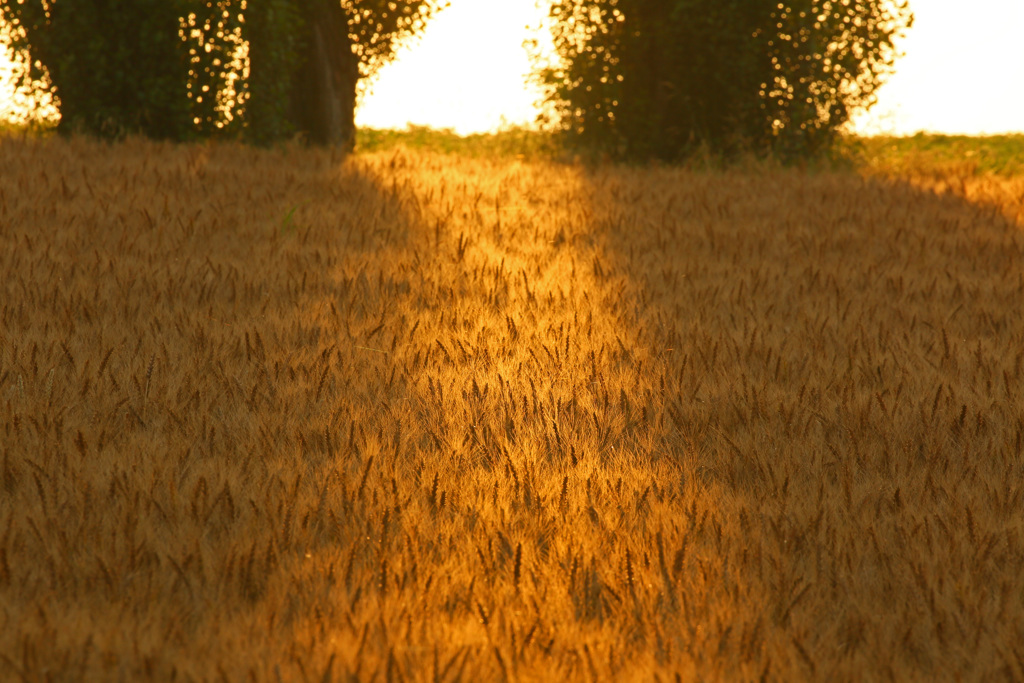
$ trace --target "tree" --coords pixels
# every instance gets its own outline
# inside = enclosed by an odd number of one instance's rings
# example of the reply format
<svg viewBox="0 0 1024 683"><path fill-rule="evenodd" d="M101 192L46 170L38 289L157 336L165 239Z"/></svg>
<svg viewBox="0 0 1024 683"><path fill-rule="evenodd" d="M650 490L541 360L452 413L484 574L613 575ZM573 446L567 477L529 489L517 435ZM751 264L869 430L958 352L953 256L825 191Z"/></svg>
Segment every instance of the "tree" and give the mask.
<svg viewBox="0 0 1024 683"><path fill-rule="evenodd" d="M232 102L223 98L236 76L232 65L239 50L241 15L232 12L233 0L55 0L0 0L0 21L9 28L12 49L29 68L23 72L21 87L27 89L47 81L60 113L59 132L78 130L109 138L137 132L151 137L178 140L211 135L226 128L232 117Z"/></svg>
<svg viewBox="0 0 1024 683"><path fill-rule="evenodd" d="M372 78L381 67L392 60L399 46L423 30L430 19L448 4L446 0L320 0L269 0L265 5L256 7L247 34L251 72L249 78L250 137L259 140L273 139L294 131L301 132L310 142L351 146L354 140L354 113L360 81Z"/></svg>
<svg viewBox="0 0 1024 683"><path fill-rule="evenodd" d="M539 68L535 77L544 89L556 125L582 145L624 157L677 159L701 144L729 155L742 150L770 151L785 157L815 153L827 147L854 110L871 105L896 56L894 41L913 20L904 0L705 0L553 0L549 19L559 62Z"/></svg>
<svg viewBox="0 0 1024 683"><path fill-rule="evenodd" d="M132 132L173 140L236 134L255 142L271 142L300 132L312 143L351 146L354 139L354 113L360 81L371 77L393 58L399 45L421 31L432 16L448 3L443 0L0 0L0 21L11 28L12 47L31 68L25 73L25 84L37 83L47 74L61 115L59 131L82 130L107 137Z"/></svg>
<svg viewBox="0 0 1024 683"><path fill-rule="evenodd" d="M64 0L50 4L30 0L25 2L8 1L0 3L0 18L10 27L13 49L32 53L25 79L37 81L47 73L61 110L60 129L82 128L104 134L114 134L129 127L155 137L179 138L187 126L188 112L187 90L188 66L177 47L179 17L187 11L187 3L180 0L143 0L112 10L110 3L84 0Z"/></svg>

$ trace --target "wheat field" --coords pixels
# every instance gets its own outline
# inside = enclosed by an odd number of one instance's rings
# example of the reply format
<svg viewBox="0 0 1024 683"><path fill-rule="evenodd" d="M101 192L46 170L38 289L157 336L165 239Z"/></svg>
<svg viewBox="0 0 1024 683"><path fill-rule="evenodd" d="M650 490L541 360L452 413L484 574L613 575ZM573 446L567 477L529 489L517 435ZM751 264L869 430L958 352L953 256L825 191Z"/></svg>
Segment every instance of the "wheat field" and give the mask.
<svg viewBox="0 0 1024 683"><path fill-rule="evenodd" d="M7 137L0 147L0 679L30 681L245 681L1024 680L1024 179L952 174L943 178L753 167L716 172L472 158L401 149L342 157L326 151Z"/></svg>

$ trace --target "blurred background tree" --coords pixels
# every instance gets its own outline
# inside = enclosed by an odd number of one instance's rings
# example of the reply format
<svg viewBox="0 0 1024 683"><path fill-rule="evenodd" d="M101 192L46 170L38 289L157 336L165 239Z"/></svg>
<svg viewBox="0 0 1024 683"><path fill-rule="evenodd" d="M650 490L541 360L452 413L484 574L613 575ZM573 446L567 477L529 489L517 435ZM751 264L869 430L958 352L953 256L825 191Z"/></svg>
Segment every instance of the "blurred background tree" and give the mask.
<svg viewBox="0 0 1024 683"><path fill-rule="evenodd" d="M247 24L244 34L248 42L251 71L246 80L247 137L260 141L279 138L297 131L314 143L353 146L355 137L354 113L360 86L379 72L380 68L392 60L400 46L423 30L434 15L449 4L445 0L271 0L267 0L247 11Z"/></svg>
<svg viewBox="0 0 1024 683"><path fill-rule="evenodd" d="M853 111L874 104L876 91L890 71L897 53L893 42L913 20L905 0L564 0L552 0L549 21L558 60L537 66L536 80L546 93L550 124L562 130L574 144L622 158L678 160L702 146L725 156L748 151L788 158L815 154L828 148Z"/></svg>
<svg viewBox="0 0 1024 683"><path fill-rule="evenodd" d="M77 130L110 138L131 133L176 140L226 134L265 144L301 133L310 142L351 147L355 138L354 113L360 81L372 77L393 58L400 44L422 31L432 16L448 4L443 0L0 0L0 20L10 28L11 45L22 62L29 65L21 87L50 87L60 113L60 132Z"/></svg>
<svg viewBox="0 0 1024 683"><path fill-rule="evenodd" d="M153 137L180 139L190 130L190 104L187 97L190 68L179 37L180 18L188 14L188 0L138 0L131 3L97 0L63 0L52 2L5 0L0 3L0 18L10 26L14 51L29 53L24 60L30 67L23 76L30 84L46 77L60 105L60 131L78 129L109 136L132 129Z"/></svg>

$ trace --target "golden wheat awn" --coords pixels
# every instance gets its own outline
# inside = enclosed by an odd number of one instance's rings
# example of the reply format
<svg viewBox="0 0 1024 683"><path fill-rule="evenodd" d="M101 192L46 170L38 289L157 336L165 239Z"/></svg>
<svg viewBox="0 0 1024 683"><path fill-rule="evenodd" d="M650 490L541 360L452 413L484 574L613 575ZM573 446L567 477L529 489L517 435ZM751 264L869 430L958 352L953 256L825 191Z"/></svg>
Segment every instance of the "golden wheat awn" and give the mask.
<svg viewBox="0 0 1024 683"><path fill-rule="evenodd" d="M772 169L708 172L476 160L405 151L342 158L318 151L4 138L0 147L0 673L7 680L774 680L1024 680L1024 251L1021 180L971 177L920 180Z"/></svg>

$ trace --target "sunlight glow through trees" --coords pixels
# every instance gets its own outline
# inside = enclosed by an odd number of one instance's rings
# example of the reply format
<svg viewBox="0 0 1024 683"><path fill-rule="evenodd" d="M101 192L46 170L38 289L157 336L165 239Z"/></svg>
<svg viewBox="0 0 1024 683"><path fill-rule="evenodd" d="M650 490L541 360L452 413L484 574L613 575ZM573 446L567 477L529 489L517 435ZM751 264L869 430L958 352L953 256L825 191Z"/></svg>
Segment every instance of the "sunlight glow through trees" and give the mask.
<svg viewBox="0 0 1024 683"><path fill-rule="evenodd" d="M978 134L1024 131L1024 89L1009 85L1024 83L1024 45L1015 33L1024 23L1024 4L1017 0L976 0L967 11L961 0L910 0L917 19L901 47L907 55L897 63L896 75L879 92L879 104L866 116L857 116L855 130L865 134L912 134L919 131ZM525 26L536 26L546 11L536 7L533 0L494 0L487 3L453 0L450 8L442 12L419 40L402 51L397 61L385 69L357 114L357 122L362 126L403 128L407 123L451 128L460 133L484 132L500 126L502 116L510 123L529 123L536 117L537 92L523 88L523 75L530 67L521 43L533 35ZM488 19L498 13L508 15L501 22ZM488 26L486 35L478 33L479 26Z"/></svg>
<svg viewBox="0 0 1024 683"><path fill-rule="evenodd" d="M1024 4L1017 0L974 0L968 12L961 0L911 0L917 21L902 45L907 57L898 62L895 76L879 91L879 103L872 112L855 118L855 131L866 134L911 134L921 130L950 133L987 134L1024 131L1024 89L1017 87L1024 82L1024 44L1019 39L1019 27L1024 26ZM403 128L409 123L452 129L462 134L492 130L505 123L526 125L535 119L539 94L523 85L530 65L522 44L545 13L531 0L453 0L452 5L435 19L421 38L402 50L397 61L383 70L357 112L358 125L383 128ZM13 95L8 58L0 53L0 120L15 119L24 106L24 98ZM492 20L496 13L502 15L501 22Z"/></svg>

